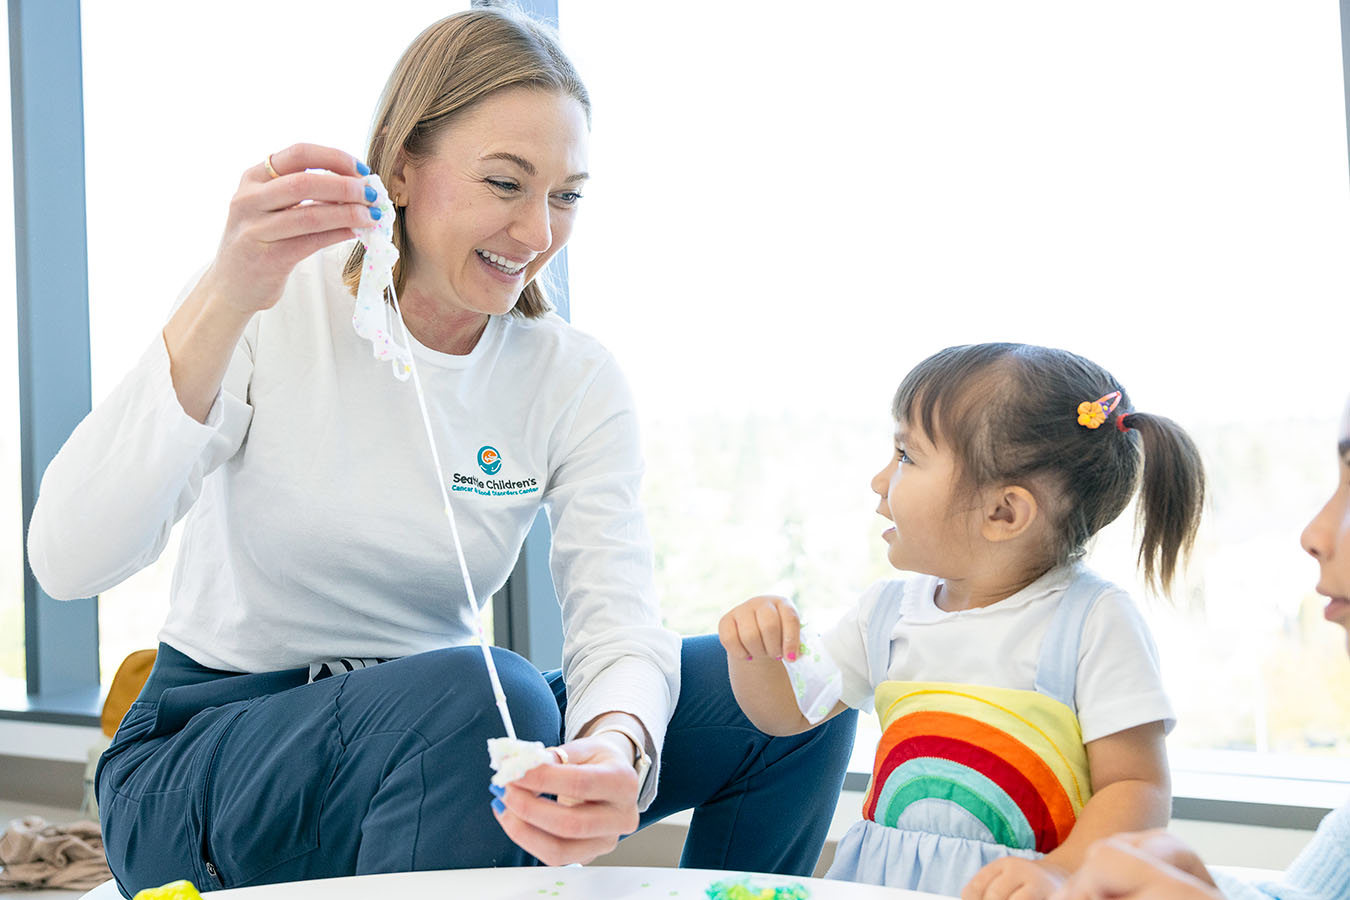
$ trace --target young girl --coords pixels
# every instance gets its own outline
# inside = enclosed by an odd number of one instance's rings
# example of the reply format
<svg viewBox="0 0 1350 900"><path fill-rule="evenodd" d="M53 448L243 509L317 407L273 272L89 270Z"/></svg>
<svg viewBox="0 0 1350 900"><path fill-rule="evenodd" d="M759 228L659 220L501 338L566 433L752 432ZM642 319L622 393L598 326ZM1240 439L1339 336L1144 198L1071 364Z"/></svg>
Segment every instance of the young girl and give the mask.
<svg viewBox="0 0 1350 900"><path fill-rule="evenodd" d="M1142 478L1140 563L1149 582L1167 589L1196 532L1203 499L1203 471L1193 442L1170 420L1134 410L1120 385L1102 367L1068 352L1012 343L952 347L925 360L907 376L894 397L895 447L891 461L872 480L880 515L894 524L883 532L889 563L911 575L874 585L829 633L809 647L800 643L798 613L784 597L755 597L724 615L719 627L737 700L753 724L769 734L797 734L850 707L875 704L883 729L861 820L840 841L829 876L985 900L1034 900L1048 896L1079 863L1088 843L1111 833L1161 825L1168 820L1171 794L1163 738L1173 722L1150 634L1128 595L1077 564L1089 539L1126 509Z"/></svg>

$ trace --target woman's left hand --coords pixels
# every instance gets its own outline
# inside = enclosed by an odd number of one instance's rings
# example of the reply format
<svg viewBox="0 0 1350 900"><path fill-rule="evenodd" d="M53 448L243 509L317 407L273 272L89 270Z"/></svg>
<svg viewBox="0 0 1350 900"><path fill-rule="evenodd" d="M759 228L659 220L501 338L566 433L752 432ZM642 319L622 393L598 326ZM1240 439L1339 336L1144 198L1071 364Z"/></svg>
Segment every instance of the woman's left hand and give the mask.
<svg viewBox="0 0 1350 900"><path fill-rule="evenodd" d="M625 737L612 733L581 738L562 745L568 764L542 763L506 787L501 802L505 809L493 810L504 831L515 843L547 865L561 865L574 862L587 863L616 848L619 838L636 830L640 821L637 806L639 784L632 762L631 746ZM556 800L542 795L556 795Z"/></svg>

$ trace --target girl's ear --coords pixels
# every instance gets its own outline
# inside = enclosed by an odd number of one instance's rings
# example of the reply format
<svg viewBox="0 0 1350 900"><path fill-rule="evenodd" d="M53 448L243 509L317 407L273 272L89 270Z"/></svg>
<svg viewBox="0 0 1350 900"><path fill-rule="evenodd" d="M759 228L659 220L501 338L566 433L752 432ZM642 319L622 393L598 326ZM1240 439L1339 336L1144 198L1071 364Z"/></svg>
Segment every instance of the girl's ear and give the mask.
<svg viewBox="0 0 1350 900"><path fill-rule="evenodd" d="M1039 507L1034 495L1024 487L1013 485L1000 488L991 493L985 507L985 513L981 530L982 536L992 542L1003 542L1022 536L1038 519Z"/></svg>

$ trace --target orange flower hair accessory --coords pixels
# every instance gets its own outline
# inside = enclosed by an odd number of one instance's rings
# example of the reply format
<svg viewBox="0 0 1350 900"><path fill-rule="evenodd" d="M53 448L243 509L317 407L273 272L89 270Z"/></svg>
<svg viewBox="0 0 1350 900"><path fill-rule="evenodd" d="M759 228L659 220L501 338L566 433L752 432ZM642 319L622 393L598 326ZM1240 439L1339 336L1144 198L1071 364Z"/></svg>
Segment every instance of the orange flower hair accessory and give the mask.
<svg viewBox="0 0 1350 900"><path fill-rule="evenodd" d="M1077 422L1084 427L1095 430L1107 421L1112 412L1116 409L1122 397L1122 392L1117 390L1107 394L1094 401L1085 401L1079 404Z"/></svg>

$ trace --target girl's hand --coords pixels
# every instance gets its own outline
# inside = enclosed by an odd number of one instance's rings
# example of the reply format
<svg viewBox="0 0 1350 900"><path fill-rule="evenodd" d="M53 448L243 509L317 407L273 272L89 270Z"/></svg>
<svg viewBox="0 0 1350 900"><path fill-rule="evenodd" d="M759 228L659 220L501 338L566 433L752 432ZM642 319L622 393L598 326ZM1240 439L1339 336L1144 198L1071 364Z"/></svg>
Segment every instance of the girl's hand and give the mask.
<svg viewBox="0 0 1350 900"><path fill-rule="evenodd" d="M202 279L205 291L216 301L237 313L250 314L273 306L280 297L285 281L296 264L319 249L353 237L352 229L372 225L371 202L356 162L349 153L314 144L296 144L269 156L278 177L273 178L262 161L245 172L232 199L224 232L214 260Z"/></svg>
<svg viewBox="0 0 1350 900"><path fill-rule="evenodd" d="M1182 842L1162 830L1119 835L1096 842L1090 847L1081 866L1054 895L1054 900L1114 900L1119 897L1134 900L1223 900L1199 857Z"/></svg>
<svg viewBox="0 0 1350 900"><path fill-rule="evenodd" d="M587 863L617 847L618 839L636 830L639 823L637 804L639 786L627 739L619 735L618 742L607 739L604 733L562 744L569 764L540 764L509 785L492 807L503 830L516 844L548 865L562 865L574 862Z"/></svg>
<svg viewBox="0 0 1350 900"><path fill-rule="evenodd" d="M719 623L719 638L727 654L728 676L737 703L751 724L765 733L779 736L797 734L815 727L801 712L786 667L774 660L796 660L800 642L800 619L792 602L779 596L759 596L742 603L723 616ZM841 701L825 718L830 718L847 708Z"/></svg>
<svg viewBox="0 0 1350 900"><path fill-rule="evenodd" d="M1032 860L1019 857L1004 857L985 866L968 882L962 892L962 900L1047 900L1065 881L1067 873L1044 860Z"/></svg>
<svg viewBox="0 0 1350 900"><path fill-rule="evenodd" d="M800 618L793 604L786 598L775 596L759 596L740 604L722 617L718 629L719 639L732 660L795 659L800 642Z"/></svg>

